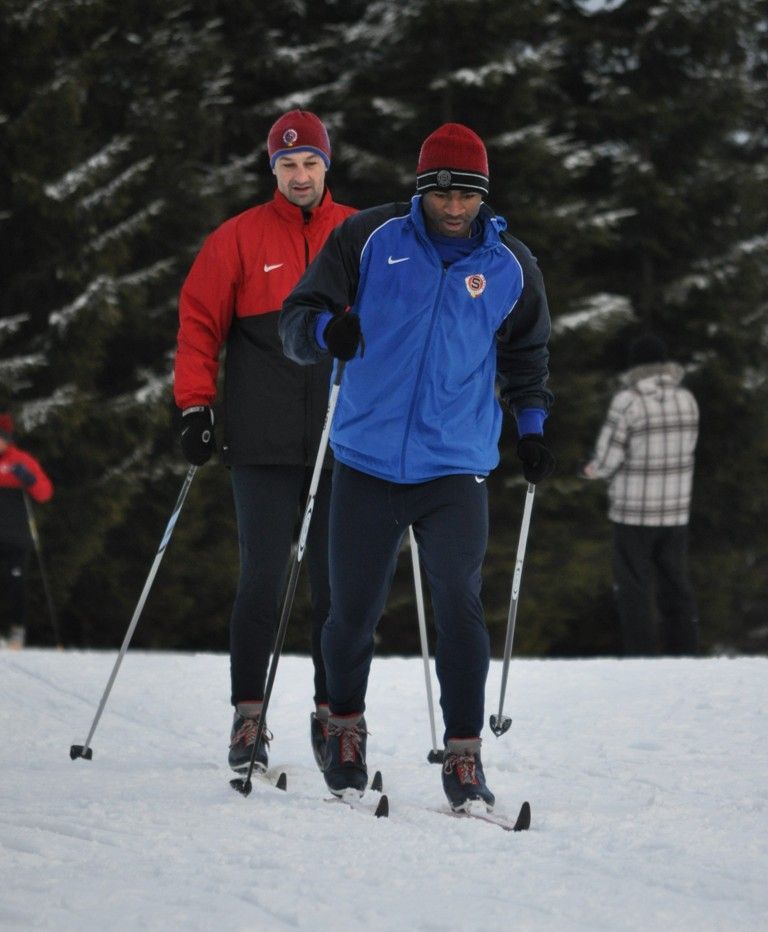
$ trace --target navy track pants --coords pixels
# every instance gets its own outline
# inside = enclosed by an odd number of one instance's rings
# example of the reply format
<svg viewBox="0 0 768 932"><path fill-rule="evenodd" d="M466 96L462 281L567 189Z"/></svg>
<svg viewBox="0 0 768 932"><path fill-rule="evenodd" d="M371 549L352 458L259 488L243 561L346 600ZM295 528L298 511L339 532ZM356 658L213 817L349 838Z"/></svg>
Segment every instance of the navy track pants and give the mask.
<svg viewBox="0 0 768 932"><path fill-rule="evenodd" d="M436 669L440 687L446 738L479 736L483 725L485 688L490 656L490 645L481 602L481 571L488 540L488 504L486 482L471 475L448 476L417 484L398 484L373 477L337 463L334 468L330 521L330 546L331 610L321 638L331 711L340 715L363 711L369 673L374 650L374 633L386 603L403 535L413 524L423 570L430 591L437 634Z"/></svg>

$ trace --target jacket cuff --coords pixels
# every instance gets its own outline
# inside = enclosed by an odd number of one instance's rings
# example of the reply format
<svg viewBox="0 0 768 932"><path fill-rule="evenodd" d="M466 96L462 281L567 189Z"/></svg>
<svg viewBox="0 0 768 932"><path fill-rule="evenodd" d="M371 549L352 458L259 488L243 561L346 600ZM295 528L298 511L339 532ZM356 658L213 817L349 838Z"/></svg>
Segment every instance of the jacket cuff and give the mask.
<svg viewBox="0 0 768 932"><path fill-rule="evenodd" d="M517 422L518 436L522 436L528 434L535 434L542 435L544 422L546 415L545 409L537 408L523 408L517 414Z"/></svg>
<svg viewBox="0 0 768 932"><path fill-rule="evenodd" d="M315 323L314 332L315 340L319 347L327 351L327 345L323 337L324 330L333 316L332 312L324 311L318 314Z"/></svg>

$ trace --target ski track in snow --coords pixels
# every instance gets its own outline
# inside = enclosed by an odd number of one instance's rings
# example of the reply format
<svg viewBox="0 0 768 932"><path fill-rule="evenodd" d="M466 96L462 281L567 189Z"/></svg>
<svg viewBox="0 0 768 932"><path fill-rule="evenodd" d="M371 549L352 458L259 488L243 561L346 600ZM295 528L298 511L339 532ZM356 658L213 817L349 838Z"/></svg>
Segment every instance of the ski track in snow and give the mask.
<svg viewBox="0 0 768 932"><path fill-rule="evenodd" d="M478 821L449 819L428 810L444 805L439 768L425 760L431 745L421 658L376 658L368 695L369 770L381 769L392 812L389 820L322 803L326 790L310 751L311 667L308 658L285 656L280 663L268 721L274 734L270 765L288 774L288 794L256 781L247 799L230 789L226 753L230 723L228 658L223 655L128 652L92 742L93 761L69 760L69 745L84 743L117 653L30 650L0 652L0 929L110 930L481 930L768 929L768 658L631 660L513 661L504 711L513 717L512 729L498 740L485 728L482 759L500 810L514 816L524 798L534 809L531 831L512 834ZM485 716L497 711L501 664L492 662Z"/></svg>

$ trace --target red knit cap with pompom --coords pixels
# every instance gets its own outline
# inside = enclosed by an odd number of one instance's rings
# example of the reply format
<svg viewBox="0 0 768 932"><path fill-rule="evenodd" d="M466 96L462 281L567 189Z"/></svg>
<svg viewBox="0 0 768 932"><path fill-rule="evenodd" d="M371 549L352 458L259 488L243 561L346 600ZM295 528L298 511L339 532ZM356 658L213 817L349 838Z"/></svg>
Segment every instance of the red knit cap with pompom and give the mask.
<svg viewBox="0 0 768 932"><path fill-rule="evenodd" d="M421 148L417 169L417 192L422 193L432 190L460 189L488 195L489 186L489 172L486 148L479 136L465 125L447 122L427 137Z"/></svg>
<svg viewBox="0 0 768 932"><path fill-rule="evenodd" d="M330 165L331 147L327 131L321 120L314 113L297 109L284 114L273 124L268 136L268 151L271 169L279 157L298 151L310 151L322 157L327 169Z"/></svg>

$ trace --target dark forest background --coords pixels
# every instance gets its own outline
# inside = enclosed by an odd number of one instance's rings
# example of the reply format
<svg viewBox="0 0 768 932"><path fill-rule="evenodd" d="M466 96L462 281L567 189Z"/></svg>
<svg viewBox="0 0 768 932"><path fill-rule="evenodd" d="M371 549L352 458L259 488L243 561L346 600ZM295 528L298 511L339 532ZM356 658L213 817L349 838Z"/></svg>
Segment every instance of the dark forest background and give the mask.
<svg viewBox="0 0 768 932"><path fill-rule="evenodd" d="M411 196L420 141L444 121L465 122L487 140L491 169L491 204L538 256L554 316L550 384L557 398L546 432L559 461L556 476L538 488L522 586L514 653L533 657L613 654L620 648L610 586L610 550L604 486L579 481L576 471L591 449L632 335L652 327L667 340L701 406L702 419L691 527L691 562L699 599L704 651L764 651L768 645L768 299L768 126L768 4L759 0L665 0L592 3L528 0L271 0L263 5L220 0L0 0L0 404L16 414L19 443L39 458L56 484L56 497L36 513L63 642L66 646L113 647L121 642L187 470L178 448L171 382L179 287L204 236L222 220L273 195L265 145L269 125L284 110L300 106L319 114L330 128L334 153L329 183L337 200L362 207ZM236 533L227 471L217 463L199 470L132 642L136 647L226 651L228 618L237 572ZM514 425L506 425L501 465L491 479L491 534L483 595L496 653L501 650L525 487L514 452ZM419 650L409 560L404 552L380 636L381 653ZM38 568L32 566L28 643L45 645L53 639ZM288 635L288 650L307 649L306 592L302 584Z"/></svg>

